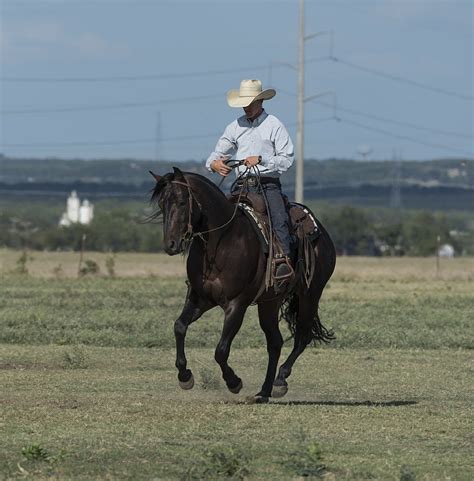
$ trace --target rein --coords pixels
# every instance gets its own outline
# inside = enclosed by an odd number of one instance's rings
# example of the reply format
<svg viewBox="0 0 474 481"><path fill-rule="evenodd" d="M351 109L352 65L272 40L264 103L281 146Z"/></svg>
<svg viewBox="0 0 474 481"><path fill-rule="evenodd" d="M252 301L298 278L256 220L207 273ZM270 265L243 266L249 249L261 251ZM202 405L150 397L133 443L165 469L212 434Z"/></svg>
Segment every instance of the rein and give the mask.
<svg viewBox="0 0 474 481"><path fill-rule="evenodd" d="M185 182L174 180L170 182L187 187L188 193L188 201L189 205L187 230L182 237L182 241L189 242L196 237L200 237L204 241L203 235L223 229L233 221L236 215L239 206L239 202L243 192L244 186L241 187L234 211L230 219L220 226L207 230L198 232L194 232L192 223L193 205L193 198L201 212L202 210L202 205L197 199L191 187L185 178ZM230 166L233 169L242 164L242 161L235 161L235 163ZM244 173L239 176L240 179L249 169L247 169ZM220 184L222 184L223 177Z"/></svg>
<svg viewBox="0 0 474 481"><path fill-rule="evenodd" d="M234 183L240 179L245 178L240 188L238 197L232 216L220 226L200 232L194 232L192 223L193 207L193 198L202 213L202 206L196 197L187 179L184 177L184 181L172 180L171 183L184 186L188 191L188 200L189 204L188 221L187 229L181 238L182 242L189 243L197 236L205 243L204 235L213 232L223 229L229 225L234 219L238 210L240 201L244 191L247 187L245 180L247 173L252 172L257 179L257 184L261 190L267 212L270 212L268 201L260 180L260 173L256 167L249 167L242 173L241 173ZM265 274L265 279L262 283L256 295L251 303L253 306L267 288L273 286L272 269L272 263L274 255L274 247L273 242L271 217L268 213L268 220L270 233L269 240L269 252ZM229 161L229 167L233 169L243 164L243 161L235 161L231 164ZM219 182L219 188L225 177Z"/></svg>

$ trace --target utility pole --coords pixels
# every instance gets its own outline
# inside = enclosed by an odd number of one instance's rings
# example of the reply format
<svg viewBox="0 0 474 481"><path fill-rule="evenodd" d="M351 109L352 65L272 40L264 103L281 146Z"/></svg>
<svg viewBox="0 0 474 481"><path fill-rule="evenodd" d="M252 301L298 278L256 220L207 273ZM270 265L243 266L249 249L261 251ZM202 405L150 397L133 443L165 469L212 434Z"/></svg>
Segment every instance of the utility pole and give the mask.
<svg viewBox="0 0 474 481"><path fill-rule="evenodd" d="M160 159L160 151L161 131L161 112L157 111L156 123L155 148L155 158L158 162Z"/></svg>
<svg viewBox="0 0 474 481"><path fill-rule="evenodd" d="M332 31L326 31L314 33L309 35L305 35L305 25L304 0L300 0L299 25L298 52L298 82L297 105L297 121L296 144L296 168L295 191L295 201L301 203L304 201L304 113L304 103L324 95L331 94L335 96L334 92L325 92L321 94L315 95L305 98L305 42L317 36L331 34L331 53L332 51Z"/></svg>
<svg viewBox="0 0 474 481"><path fill-rule="evenodd" d="M297 125L296 142L297 146L296 153L296 170L295 193L295 198L296 202L303 203L304 197L303 179L304 159L304 45L305 39L304 4L304 0L300 0L299 34L298 49L298 85L297 108Z"/></svg>

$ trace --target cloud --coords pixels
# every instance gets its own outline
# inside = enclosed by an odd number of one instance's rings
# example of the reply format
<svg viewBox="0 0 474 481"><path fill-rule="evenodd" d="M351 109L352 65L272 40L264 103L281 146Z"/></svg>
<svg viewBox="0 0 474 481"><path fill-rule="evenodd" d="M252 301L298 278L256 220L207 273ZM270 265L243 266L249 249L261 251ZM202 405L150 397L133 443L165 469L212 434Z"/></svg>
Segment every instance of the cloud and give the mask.
<svg viewBox="0 0 474 481"><path fill-rule="evenodd" d="M62 24L55 22L22 22L13 24L3 25L0 47L3 61L16 63L47 58L64 58L65 55L74 58L80 57L84 59L96 59L108 57L119 58L129 54L129 48L124 45L115 44L97 33L87 31L83 32L75 32L67 31Z"/></svg>

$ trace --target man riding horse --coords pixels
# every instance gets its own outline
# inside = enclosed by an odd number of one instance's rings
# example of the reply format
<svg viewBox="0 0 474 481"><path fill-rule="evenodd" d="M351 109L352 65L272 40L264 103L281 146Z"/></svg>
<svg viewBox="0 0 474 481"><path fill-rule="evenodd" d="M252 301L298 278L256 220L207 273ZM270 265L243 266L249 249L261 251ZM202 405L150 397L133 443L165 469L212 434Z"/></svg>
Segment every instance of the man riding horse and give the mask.
<svg viewBox="0 0 474 481"><path fill-rule="evenodd" d="M280 245L281 252L277 251L275 279L286 281L292 277L294 272L291 263L290 237L288 216L282 196L280 180L280 175L290 168L294 159L294 151L291 139L285 127L277 117L266 113L262 105L264 100L268 100L274 97L276 93L274 89L262 90L261 80L242 80L239 90L230 90L227 95L227 102L230 107L242 107L245 114L228 125L206 162L206 167L211 171L226 177L232 169L225 162L234 156L245 161L235 170L239 181L234 184L234 190L239 190L244 186L247 192L252 192L266 196L269 213L274 231Z"/></svg>
<svg viewBox="0 0 474 481"><path fill-rule="evenodd" d="M183 308L174 325L176 344L176 362L179 384L183 389L192 389L194 378L185 354L185 340L189 326L214 307L220 307L224 315L222 331L214 356L221 369L223 378L229 391L236 394L243 388L242 380L228 363L231 345L243 322L248 306L257 304L259 323L265 335L268 355L267 369L261 389L254 397L256 402L266 402L271 397L280 397L286 394L288 387L287 380L297 359L312 341L329 342L334 336L321 322L318 312L321 295L335 268L335 247L327 231L306 206L292 204L289 211L295 213L292 230L295 236L295 270L290 264L290 237L287 214L281 193L280 177L293 163L293 146L286 130L279 120L262 109L262 102L275 96L274 89L263 90L259 80L243 80L238 91L230 91L227 98L231 107L244 107L245 115L228 125L205 165L225 178L232 168L225 163L233 154L240 160L237 180L239 196L245 191L264 194L277 239L275 250L281 257L275 261L260 245L258 231L246 212L226 197L217 185L204 176L174 167L173 171L162 175L152 174L156 182L151 199L155 209L152 218L162 217L163 223L163 246L168 255L187 253L186 267L188 288ZM277 368L284 340L279 327L280 319L286 320L294 340L293 349L284 362ZM267 284L270 262L277 266L274 285Z"/></svg>

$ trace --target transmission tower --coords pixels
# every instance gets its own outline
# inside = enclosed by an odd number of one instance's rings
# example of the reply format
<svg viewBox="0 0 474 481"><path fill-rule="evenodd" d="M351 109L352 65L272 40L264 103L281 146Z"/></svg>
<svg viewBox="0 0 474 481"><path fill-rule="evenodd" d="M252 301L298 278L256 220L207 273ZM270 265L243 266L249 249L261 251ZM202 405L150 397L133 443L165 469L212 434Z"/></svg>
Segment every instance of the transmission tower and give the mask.
<svg viewBox="0 0 474 481"><path fill-rule="evenodd" d="M395 150L392 158L393 162L393 168L392 181L390 201L390 206L393 208L398 209L402 206L401 191L401 154Z"/></svg>

